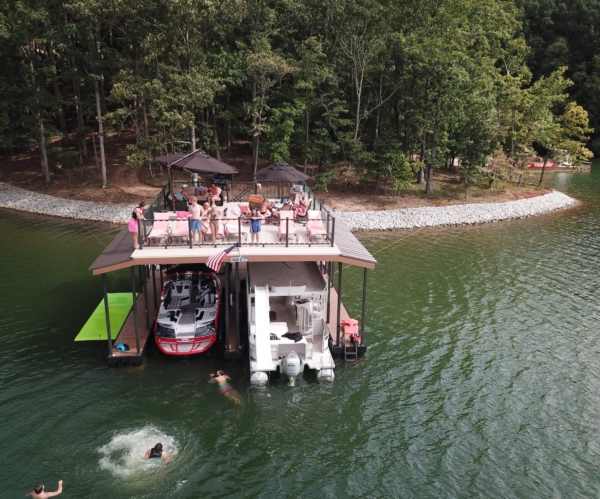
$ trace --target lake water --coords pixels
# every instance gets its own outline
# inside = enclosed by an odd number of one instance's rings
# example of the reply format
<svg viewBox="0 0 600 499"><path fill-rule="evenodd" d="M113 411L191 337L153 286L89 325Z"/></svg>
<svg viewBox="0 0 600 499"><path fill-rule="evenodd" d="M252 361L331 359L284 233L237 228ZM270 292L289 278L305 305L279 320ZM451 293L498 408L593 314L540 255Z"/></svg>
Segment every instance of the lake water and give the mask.
<svg viewBox="0 0 600 499"><path fill-rule="evenodd" d="M250 386L244 364L224 365L217 352L195 358L167 358L152 348L141 368L109 369L105 366L106 342L73 343L73 339L101 298L101 280L86 269L120 228L0 211L0 439L3 447L0 470L0 498L22 497L40 480L52 491L58 479L66 481L63 497L125 498L272 497L469 497L496 498L597 497L600 492L600 422L599 269L600 252L600 165L590 174L551 174L547 183L583 201L577 208L536 218L472 227L415 230L359 236L380 263L369 275L367 331L368 354L357 363L338 363L333 385L306 376L291 387L282 379L261 390ZM209 373L226 367L244 403L235 407L207 382ZM344 274L344 299L352 314L359 314L363 270L348 268ZM171 463L144 462L140 456L158 441L180 452ZM110 273L109 291L128 291L129 273Z"/></svg>

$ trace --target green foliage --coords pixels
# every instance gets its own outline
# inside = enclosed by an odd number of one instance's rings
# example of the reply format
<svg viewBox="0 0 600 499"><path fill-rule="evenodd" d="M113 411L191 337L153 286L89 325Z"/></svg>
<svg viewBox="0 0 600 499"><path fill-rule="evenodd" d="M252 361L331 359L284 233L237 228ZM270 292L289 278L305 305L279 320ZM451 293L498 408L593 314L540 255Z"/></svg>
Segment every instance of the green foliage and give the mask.
<svg viewBox="0 0 600 499"><path fill-rule="evenodd" d="M314 178L315 183L314 188L315 191L319 191L328 192L328 186L331 181L337 177L336 171L330 171L328 172L323 172L315 175Z"/></svg>

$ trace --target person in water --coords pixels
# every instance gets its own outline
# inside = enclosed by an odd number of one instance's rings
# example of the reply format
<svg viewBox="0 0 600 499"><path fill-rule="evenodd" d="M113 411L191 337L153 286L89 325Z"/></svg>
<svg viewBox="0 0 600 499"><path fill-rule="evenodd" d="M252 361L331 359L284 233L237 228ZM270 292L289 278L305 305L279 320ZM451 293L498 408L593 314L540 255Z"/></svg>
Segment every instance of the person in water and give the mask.
<svg viewBox="0 0 600 499"><path fill-rule="evenodd" d="M60 495L62 492L62 488L63 480L59 480L57 490L53 492L45 492L45 487L43 483L39 483L35 486L34 490L27 495L37 499L44 499L54 497Z"/></svg>
<svg viewBox="0 0 600 499"><path fill-rule="evenodd" d="M210 374L210 378L209 383L218 383L220 392L225 395L225 397L237 404L241 404L241 400L238 393L233 388L228 382L231 381L230 377L226 375L224 371L220 370L215 374Z"/></svg>
<svg viewBox="0 0 600 499"><path fill-rule="evenodd" d="M177 452L177 450L170 454L163 450L163 447L161 443L157 443L154 447L148 450L144 456L146 459L159 458L165 459L167 461L171 461Z"/></svg>

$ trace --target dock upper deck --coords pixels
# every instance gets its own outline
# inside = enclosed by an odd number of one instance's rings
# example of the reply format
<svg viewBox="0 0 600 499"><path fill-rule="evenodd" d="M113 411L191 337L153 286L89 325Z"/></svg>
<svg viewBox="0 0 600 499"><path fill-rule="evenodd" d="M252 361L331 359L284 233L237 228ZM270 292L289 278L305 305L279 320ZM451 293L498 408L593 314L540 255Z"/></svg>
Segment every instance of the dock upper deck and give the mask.
<svg viewBox="0 0 600 499"><path fill-rule="evenodd" d="M143 244L141 249L133 249L131 235L126 227L121 231L90 267L95 275L137 265L154 264L203 263L216 253L237 243L238 247L225 258L224 262L230 262L232 258L246 258L251 262L312 261L329 261L340 262L370 269L374 268L376 261L333 211L319 203L322 224L325 234L311 238L307 229L307 220L280 220L276 218L266 219L261 226L260 241L258 246L251 245L250 226L249 221L243 217L222 216L220 222L220 236L216 242L216 249L209 233L203 246L190 244L188 225L183 213L171 212L164 212L164 200L156 199L146 216L148 221L140 223L141 240ZM168 227L166 234L154 237L153 229L159 217L167 219L161 222ZM226 202L218 211L231 214L239 202ZM226 225L237 230L225 230Z"/></svg>

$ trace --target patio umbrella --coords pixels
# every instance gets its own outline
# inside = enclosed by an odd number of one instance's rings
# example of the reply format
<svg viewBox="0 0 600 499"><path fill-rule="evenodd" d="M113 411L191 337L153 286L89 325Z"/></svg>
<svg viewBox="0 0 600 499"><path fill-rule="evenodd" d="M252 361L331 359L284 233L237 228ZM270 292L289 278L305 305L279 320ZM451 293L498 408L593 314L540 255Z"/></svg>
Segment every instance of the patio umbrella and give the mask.
<svg viewBox="0 0 600 499"><path fill-rule="evenodd" d="M277 162L257 172L256 177L257 180L268 181L285 181L294 182L303 181L309 179L309 176L299 171L290 165L284 162Z"/></svg>
<svg viewBox="0 0 600 499"><path fill-rule="evenodd" d="M170 154L158 157L154 160L165 166L170 167L176 170L184 170L193 173L204 173L235 174L239 173L237 169L217 159L205 154L200 151L197 151L188 155Z"/></svg>
<svg viewBox="0 0 600 499"><path fill-rule="evenodd" d="M172 169L179 170L184 170L193 173L210 173L233 174L239 173L237 169L205 154L198 150L192 153L186 155L176 154L169 154L155 158L160 164L167 167L169 182L169 189L172 203L174 199L171 172ZM173 203L171 208L175 207Z"/></svg>

